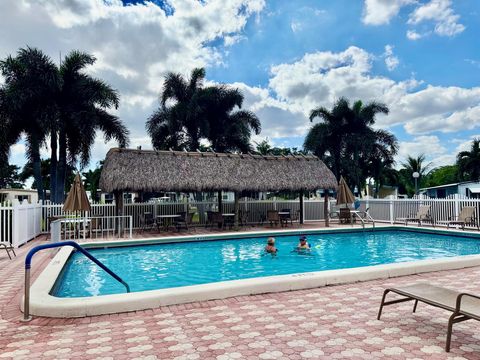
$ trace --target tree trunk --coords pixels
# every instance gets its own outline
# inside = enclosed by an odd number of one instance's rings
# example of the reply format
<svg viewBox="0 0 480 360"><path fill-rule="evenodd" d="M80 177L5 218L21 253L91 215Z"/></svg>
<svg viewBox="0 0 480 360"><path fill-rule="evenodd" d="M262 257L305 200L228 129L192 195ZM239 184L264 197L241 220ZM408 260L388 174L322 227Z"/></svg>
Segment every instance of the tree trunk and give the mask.
<svg viewBox="0 0 480 360"><path fill-rule="evenodd" d="M55 203L63 203L64 201L65 184L66 174L67 148L66 150L67 144L65 129L61 129L59 133L59 155L57 167L56 188L57 189L55 197Z"/></svg>
<svg viewBox="0 0 480 360"><path fill-rule="evenodd" d="M51 140L50 144L51 148L50 179L50 200L52 203L56 203L57 185L57 134L55 130L52 130L50 136L51 136Z"/></svg>
<svg viewBox="0 0 480 360"><path fill-rule="evenodd" d="M31 153L33 168L33 172L35 181L37 188L38 199L44 201L43 181L41 171L40 147L37 139L31 139L32 143L30 144L31 148Z"/></svg>

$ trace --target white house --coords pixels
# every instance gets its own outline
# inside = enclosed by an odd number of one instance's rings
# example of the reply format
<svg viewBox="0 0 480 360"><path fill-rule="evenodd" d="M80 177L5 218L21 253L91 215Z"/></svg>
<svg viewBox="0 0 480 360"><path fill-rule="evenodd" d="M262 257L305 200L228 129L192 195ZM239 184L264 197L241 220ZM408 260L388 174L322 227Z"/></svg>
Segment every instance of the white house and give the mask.
<svg viewBox="0 0 480 360"><path fill-rule="evenodd" d="M7 201L12 202L17 199L20 203L26 200L30 203L38 203L38 197L37 190L21 189L7 188L9 189L0 189L0 203Z"/></svg>

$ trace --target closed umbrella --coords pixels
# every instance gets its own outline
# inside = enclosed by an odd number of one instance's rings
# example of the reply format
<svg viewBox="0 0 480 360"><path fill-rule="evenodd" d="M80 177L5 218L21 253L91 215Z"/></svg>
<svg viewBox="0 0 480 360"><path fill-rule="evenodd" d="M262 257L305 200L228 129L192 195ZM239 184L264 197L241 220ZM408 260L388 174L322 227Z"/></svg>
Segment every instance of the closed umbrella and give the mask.
<svg viewBox="0 0 480 360"><path fill-rule="evenodd" d="M337 192L337 205L347 204L351 204L355 202L355 198L343 177L344 176L341 176L338 187Z"/></svg>
<svg viewBox="0 0 480 360"><path fill-rule="evenodd" d="M63 209L65 211L72 212L81 211L90 212L91 210L90 204L85 190L79 174L77 173L73 183L65 201Z"/></svg>

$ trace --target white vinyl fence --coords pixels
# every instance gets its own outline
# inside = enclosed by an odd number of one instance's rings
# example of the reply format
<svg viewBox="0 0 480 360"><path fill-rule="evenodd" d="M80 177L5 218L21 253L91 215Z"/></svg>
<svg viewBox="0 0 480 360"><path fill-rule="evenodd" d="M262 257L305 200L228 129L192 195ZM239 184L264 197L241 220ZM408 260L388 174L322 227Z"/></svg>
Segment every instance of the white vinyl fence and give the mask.
<svg viewBox="0 0 480 360"><path fill-rule="evenodd" d="M63 212L63 204L16 204L0 204L0 241L7 241L17 247L42 233L48 233L50 229L50 223L58 218L71 215ZM477 221L480 214L480 199L460 198L456 196L448 199L432 199L423 197L412 199L377 199L361 200L369 210L369 214L378 222L394 223L396 219L413 215L417 212L420 205L431 205L430 213L436 223L457 217L464 206L473 206L477 209L476 214ZM217 203L210 201L205 202L173 203L140 203L124 204L122 214L128 221L122 228L137 230L142 228L142 220L147 212L154 217L161 215L174 214L178 212L194 212L194 226L204 226L206 222L206 211L217 211ZM267 210L276 210L289 209L293 214L300 210L299 200L242 200L240 204L240 210L248 215L248 223L253 224L265 222ZM304 218L306 222L324 220L324 200L304 200ZM106 219L114 219L116 214L115 204L92 204L92 212L84 215L89 218L94 217ZM223 202L223 212L233 212L234 202ZM332 199L330 205L334 205L336 200ZM110 230L110 224L104 230ZM101 220L106 223L111 220Z"/></svg>

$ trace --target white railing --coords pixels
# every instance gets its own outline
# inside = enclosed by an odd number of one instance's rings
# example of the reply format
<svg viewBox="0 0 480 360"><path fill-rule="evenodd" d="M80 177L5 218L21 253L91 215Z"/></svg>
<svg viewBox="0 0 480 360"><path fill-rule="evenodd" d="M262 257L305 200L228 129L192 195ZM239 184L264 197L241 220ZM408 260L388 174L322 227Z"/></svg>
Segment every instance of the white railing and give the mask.
<svg viewBox="0 0 480 360"><path fill-rule="evenodd" d="M149 213L154 219L161 215L175 214L179 212L190 212L194 213L193 221L195 226L204 226L206 222L206 214L208 210L217 211L218 204L213 201L165 203L132 203L124 204L122 214L128 223L120 224L109 224L107 219L114 219L116 212L115 204L91 204L92 212L84 215L88 218L101 218L104 223L99 231L92 231L92 237L100 237L113 236L112 229L142 229L144 214ZM17 247L40 234L50 232L50 222L59 217L68 218L73 215L63 212L63 204L16 204L0 204L0 241L8 241ZM434 199L423 197L411 199L369 199L361 200L369 210L369 215L377 222L393 223L398 218L407 217L416 213L420 204L431 205L430 214L437 223L457 217L464 206L472 206L477 209L476 214L477 220L480 214L480 199L461 198L457 196L445 199ZM294 215L300 208L299 200L253 200L247 199L240 201L240 211L248 213L247 222L253 224L265 221L265 216L268 210L276 210L289 209ZM306 222L324 220L324 200L304 200L304 218ZM234 206L233 202L223 202L223 212L233 212ZM335 205L335 199L331 199L330 205Z"/></svg>
<svg viewBox="0 0 480 360"><path fill-rule="evenodd" d="M399 218L411 217L417 213L420 205L430 205L430 215L435 223L439 225L448 220L458 217L463 207L468 206L476 208L475 219L479 222L480 210L480 199L476 199L454 196L449 198L443 199L420 197L412 199L377 199L361 200L369 210L369 214L377 221L393 223ZM476 225L471 226L476 228Z"/></svg>
<svg viewBox="0 0 480 360"><path fill-rule="evenodd" d="M51 229L51 239L53 242L69 240L75 240L73 241L101 238L104 239L113 239L132 238L133 232L133 222L132 216L96 216L92 217L86 217L66 218L54 220L50 223Z"/></svg>

